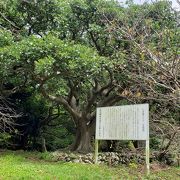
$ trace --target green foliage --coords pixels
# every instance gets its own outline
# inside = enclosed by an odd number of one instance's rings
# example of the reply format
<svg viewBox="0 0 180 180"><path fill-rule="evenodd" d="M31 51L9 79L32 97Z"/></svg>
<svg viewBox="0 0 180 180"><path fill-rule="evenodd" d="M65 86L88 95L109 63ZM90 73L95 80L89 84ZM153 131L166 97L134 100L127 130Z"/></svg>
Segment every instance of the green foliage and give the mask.
<svg viewBox="0 0 180 180"><path fill-rule="evenodd" d="M87 81L87 79L92 80L92 78L99 74L104 66L108 66L110 63L104 58L98 56L96 52L89 48L85 46L71 43L64 42L50 35L43 38L31 37L20 42L15 43L10 46L0 49L0 64L5 68L1 69L4 76L9 76L12 72L13 67L17 64L22 67L23 71L20 72L25 74L29 73L37 78L47 78L53 76L53 79L50 80L48 85L49 89L56 90L61 92L65 87L67 93L66 81L70 78L73 81L80 85L80 80L81 78L82 86L84 85L86 89L90 85Z"/></svg>
<svg viewBox="0 0 180 180"><path fill-rule="evenodd" d="M46 146L48 150L53 151L58 150L56 149L61 149L66 148L73 143L74 137L74 128L71 120L67 120L68 118L67 116L65 120L64 118L65 123L57 120L57 121L54 122L59 125L55 126L56 127L46 126L45 126L43 130L42 131L42 136L45 138L46 142ZM70 128L67 128L67 124L66 126L67 123L69 127L70 125ZM41 143L40 141L39 143Z"/></svg>
<svg viewBox="0 0 180 180"><path fill-rule="evenodd" d="M66 112L61 108L60 107L60 112L57 112L58 107L54 104L48 102L41 96L36 92L34 92L31 96L26 99L22 100L21 101L18 105L19 107L26 116L21 117L18 121L18 123L22 125L16 127L19 129L19 133L15 135L14 134L10 140L10 142L11 142L15 140L17 145L22 148L33 150L37 150L42 151L42 137L45 138L45 142L46 144L47 150L51 151L69 146L73 141L74 137L74 126L72 122ZM55 113L59 113L60 114L56 118L52 119L51 118ZM52 115L48 113L51 113L50 109L52 109ZM24 137L25 141L20 140Z"/></svg>
<svg viewBox="0 0 180 180"><path fill-rule="evenodd" d="M2 148L5 144L6 146L7 141L11 138L11 135L9 133L5 132L4 133L0 133L0 145Z"/></svg>
<svg viewBox="0 0 180 180"><path fill-rule="evenodd" d="M19 0L17 7L17 10L22 14L20 15L24 18L23 20L27 27L28 25L28 35L35 34L39 34L44 33L54 28L56 25L55 17L58 12L57 6L54 0L49 1L45 0L29 1L31 2L25 1L23 1Z"/></svg>
<svg viewBox="0 0 180 180"><path fill-rule="evenodd" d="M57 29L54 33L58 35L62 39L66 39L75 41L77 43L85 44L85 45L94 47L98 52L99 54L107 56L112 55L114 47L119 45L118 39L114 39L112 35L108 25L109 21L114 20L119 17L123 15L123 8L115 1L105 1L95 0L91 1L81 0L72 1L74 0L68 2L70 3L59 2L60 8L62 9L61 13L57 18L59 25Z"/></svg>
<svg viewBox="0 0 180 180"><path fill-rule="evenodd" d="M13 43L13 38L12 34L8 31L0 29L0 47L11 45L12 41Z"/></svg>
<svg viewBox="0 0 180 180"><path fill-rule="evenodd" d="M34 34L36 34L40 36L44 34L48 31L51 30L56 27L56 22L55 18L58 13L57 5L55 0L48 1L46 0L29 1L21 0L2 0L0 6L2 12L0 18L2 27L9 29L13 32L19 34L19 33L24 36L28 36Z"/></svg>
<svg viewBox="0 0 180 180"><path fill-rule="evenodd" d="M160 149L161 143L162 143L160 138L156 137L152 137L151 139L150 137L150 145L151 149L157 150Z"/></svg>

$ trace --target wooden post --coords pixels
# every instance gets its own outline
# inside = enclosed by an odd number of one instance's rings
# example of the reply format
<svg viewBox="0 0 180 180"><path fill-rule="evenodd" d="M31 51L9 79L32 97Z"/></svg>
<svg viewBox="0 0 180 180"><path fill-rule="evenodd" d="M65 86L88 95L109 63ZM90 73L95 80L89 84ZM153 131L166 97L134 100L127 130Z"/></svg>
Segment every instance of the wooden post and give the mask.
<svg viewBox="0 0 180 180"><path fill-rule="evenodd" d="M42 137L42 152L47 152L46 146L46 142L44 137Z"/></svg>
<svg viewBox="0 0 180 180"><path fill-rule="evenodd" d="M149 140L146 140L146 165L147 175L151 174L150 173L150 169L149 158Z"/></svg>
<svg viewBox="0 0 180 180"><path fill-rule="evenodd" d="M178 153L177 156L177 166L180 167L180 153Z"/></svg>
<svg viewBox="0 0 180 180"><path fill-rule="evenodd" d="M99 140L95 139L95 164L99 163L98 162L98 141Z"/></svg>

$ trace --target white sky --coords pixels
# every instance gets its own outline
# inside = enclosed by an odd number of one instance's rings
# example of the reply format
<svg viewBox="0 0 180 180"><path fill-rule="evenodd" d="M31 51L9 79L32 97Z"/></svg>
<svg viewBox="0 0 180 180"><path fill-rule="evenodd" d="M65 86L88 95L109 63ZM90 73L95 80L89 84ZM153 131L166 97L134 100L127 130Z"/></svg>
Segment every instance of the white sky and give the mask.
<svg viewBox="0 0 180 180"><path fill-rule="evenodd" d="M173 8L178 9L180 9L180 4L179 5L177 1L179 1L180 2L180 0L171 0ZM134 0L134 3L141 4L145 2L152 2L152 0ZM126 0L117 0L120 2L124 3Z"/></svg>

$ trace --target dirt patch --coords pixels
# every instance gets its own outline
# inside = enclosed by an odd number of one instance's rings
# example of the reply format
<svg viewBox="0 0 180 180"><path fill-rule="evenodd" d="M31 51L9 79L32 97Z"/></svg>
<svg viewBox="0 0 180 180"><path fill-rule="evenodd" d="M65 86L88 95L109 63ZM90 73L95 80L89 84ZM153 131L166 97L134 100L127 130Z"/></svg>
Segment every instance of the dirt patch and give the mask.
<svg viewBox="0 0 180 180"><path fill-rule="evenodd" d="M150 165L150 171L152 172L156 172L165 171L170 169L170 165L169 167L168 165L156 162L152 163ZM140 174L145 174L147 170L146 169L146 165L138 165L137 170Z"/></svg>
<svg viewBox="0 0 180 180"><path fill-rule="evenodd" d="M157 163L153 163L150 165L150 169L154 172L162 171L170 169L170 167L168 165L159 163L155 162Z"/></svg>
<svg viewBox="0 0 180 180"><path fill-rule="evenodd" d="M40 158L32 157L25 157L26 159L34 162L42 162L43 160L38 159Z"/></svg>

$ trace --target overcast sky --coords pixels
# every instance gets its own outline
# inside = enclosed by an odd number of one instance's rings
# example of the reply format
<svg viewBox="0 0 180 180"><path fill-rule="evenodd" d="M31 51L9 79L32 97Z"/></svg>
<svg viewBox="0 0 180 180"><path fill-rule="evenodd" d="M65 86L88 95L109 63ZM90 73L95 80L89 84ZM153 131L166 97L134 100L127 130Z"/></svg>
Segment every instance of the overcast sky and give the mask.
<svg viewBox="0 0 180 180"><path fill-rule="evenodd" d="M171 1L172 3L173 8L180 9L180 6L177 1L179 0L173 0ZM134 0L135 3L141 4L145 2L152 2L152 0ZM123 3L124 2L127 0L118 0L118 1Z"/></svg>

